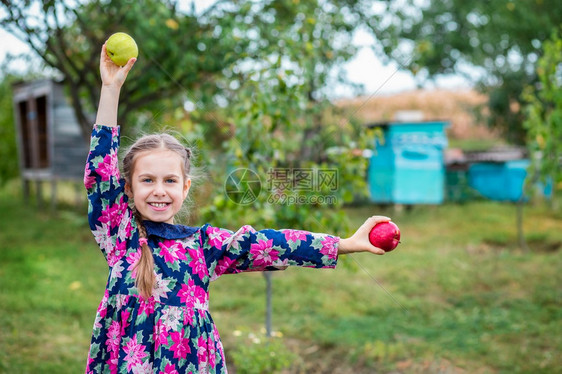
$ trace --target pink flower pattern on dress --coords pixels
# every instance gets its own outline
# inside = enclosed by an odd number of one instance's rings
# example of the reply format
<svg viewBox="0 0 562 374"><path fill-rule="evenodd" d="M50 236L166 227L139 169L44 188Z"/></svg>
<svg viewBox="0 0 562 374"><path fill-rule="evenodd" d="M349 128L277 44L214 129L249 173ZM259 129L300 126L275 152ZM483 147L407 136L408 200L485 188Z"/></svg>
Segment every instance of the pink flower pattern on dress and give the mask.
<svg viewBox="0 0 562 374"><path fill-rule="evenodd" d="M179 374L175 367L175 365L171 364L167 364L164 371L160 371L159 374Z"/></svg>
<svg viewBox="0 0 562 374"><path fill-rule="evenodd" d="M208 294L206 290L196 285L194 289L195 308L198 309L203 310L207 310L208 308Z"/></svg>
<svg viewBox="0 0 562 374"><path fill-rule="evenodd" d="M127 370L131 371L133 366L137 365L142 363L142 359L147 356L147 352L145 350L145 346L137 342L137 334L134 334L125 345L123 349L126 354L125 360L127 363Z"/></svg>
<svg viewBox="0 0 562 374"><path fill-rule="evenodd" d="M221 228L210 228L207 233L209 237L209 245L212 247L221 247L223 243L226 239L230 237L230 233L228 231L220 229Z"/></svg>
<svg viewBox="0 0 562 374"><path fill-rule="evenodd" d="M110 251L107 256L108 266L113 267L127 252L126 242L118 240L117 238L113 251Z"/></svg>
<svg viewBox="0 0 562 374"><path fill-rule="evenodd" d="M165 326L161 320L158 320L155 326L154 327L153 338L155 346L155 350L158 350L159 346L162 345L166 346L168 343L168 332Z"/></svg>
<svg viewBox="0 0 562 374"><path fill-rule="evenodd" d="M96 171L101 177L101 181L109 181L114 175L118 180L120 176L119 173L117 156L117 152L111 152L110 154L106 155L101 163L99 163Z"/></svg>
<svg viewBox="0 0 562 374"><path fill-rule="evenodd" d="M307 238L307 232L299 230L286 229L281 231L285 234L285 239L288 241L296 242L300 240L306 240Z"/></svg>
<svg viewBox="0 0 562 374"><path fill-rule="evenodd" d="M322 245L322 247L319 252L325 255L329 257L328 258L332 260L336 260L338 255L337 245L339 242L339 238L331 237L327 237L321 241Z"/></svg>
<svg viewBox="0 0 562 374"><path fill-rule="evenodd" d="M160 255L163 256L166 262L171 263L182 260L187 260L186 255L186 250L180 243L171 240L167 240L159 244L160 248Z"/></svg>
<svg viewBox="0 0 562 374"><path fill-rule="evenodd" d="M214 341L210 336L207 341L208 353L209 362L208 364L210 368L214 368L216 365L215 349L215 345Z"/></svg>
<svg viewBox="0 0 562 374"><path fill-rule="evenodd" d="M174 352L174 358L180 359L184 359L188 356L186 355L192 351L189 344L189 338L184 337L184 329L178 332L173 332L170 334L173 344L170 349Z"/></svg>
<svg viewBox="0 0 562 374"><path fill-rule="evenodd" d="M106 315L107 311L107 306L109 294L108 290L106 289L104 293L104 295L100 304L98 308L98 313L103 319Z"/></svg>
<svg viewBox="0 0 562 374"><path fill-rule="evenodd" d="M131 313L127 310L122 310L121 313L121 329L120 334L123 336L127 335L126 334L126 330L129 325L128 319L129 319Z"/></svg>
<svg viewBox="0 0 562 374"><path fill-rule="evenodd" d="M96 182L96 177L91 175L91 171L88 164L85 168L84 183L85 187L87 190L94 186Z"/></svg>
<svg viewBox="0 0 562 374"><path fill-rule="evenodd" d="M129 265L127 269L131 274L132 279L136 279L136 266L141 257L141 248L139 247L136 251L132 252L129 252L128 256L127 256L126 260Z"/></svg>
<svg viewBox="0 0 562 374"><path fill-rule="evenodd" d="M216 266L213 278L213 280L226 273L235 271L232 266L236 261L237 260L227 257L225 257L218 261L218 262Z"/></svg>
<svg viewBox="0 0 562 374"><path fill-rule="evenodd" d="M97 221L101 223L106 223L111 229L117 226L123 213L127 206L123 201L123 197L121 197L120 201L117 203L107 207L101 211L101 216Z"/></svg>
<svg viewBox="0 0 562 374"><path fill-rule="evenodd" d="M155 310L155 301L153 297L151 297L147 300L141 298L139 301L139 313L145 313L147 317L153 314Z"/></svg>
<svg viewBox="0 0 562 374"><path fill-rule="evenodd" d="M186 226L144 221L146 236L139 239L139 225L130 207L118 169L119 128L94 125L91 147L84 173L84 184L87 189L89 204L88 217L91 230L109 265L109 275L106 288L95 317L90 349L86 362L86 373L99 374L104 373L162 373L166 374L195 373L226 373L223 348L218 331L209 313L209 282L225 274L259 270L272 266L284 267L290 265L324 268L336 267L337 239L328 235L295 230L269 230L257 231L250 226L244 226L235 232L206 225L192 228ZM153 255L156 283L151 297L147 301L138 295L136 266L141 256L142 243L147 244Z"/></svg>
<svg viewBox="0 0 562 374"><path fill-rule="evenodd" d="M108 347L109 351L114 352L118 351L121 340L121 327L117 321L113 321L111 325L108 330L107 335L106 344Z"/></svg>
<svg viewBox="0 0 562 374"><path fill-rule="evenodd" d="M188 249L189 256L193 259L189 262L189 266L193 269L193 273L198 275L202 279L208 276L208 269L203 256L203 252L199 250Z"/></svg>
<svg viewBox="0 0 562 374"><path fill-rule="evenodd" d="M272 247L273 243L272 239L268 240L258 240L258 242L251 245L250 253L253 257L253 265L258 268L264 268L271 265L275 261L279 258L278 256L279 252Z"/></svg>
<svg viewBox="0 0 562 374"><path fill-rule="evenodd" d="M195 302L195 286L194 281L190 279L187 284L183 284L181 285L181 289L178 293L181 302L185 304L188 308L193 308L193 306Z"/></svg>
<svg viewBox="0 0 562 374"><path fill-rule="evenodd" d="M207 358L208 354L207 341L203 336L199 336L198 341L198 348L197 352L199 368L206 367L207 365Z"/></svg>
<svg viewBox="0 0 562 374"><path fill-rule="evenodd" d="M194 326L195 309L193 305L192 307L185 306L183 309L184 317L183 322L184 326Z"/></svg>

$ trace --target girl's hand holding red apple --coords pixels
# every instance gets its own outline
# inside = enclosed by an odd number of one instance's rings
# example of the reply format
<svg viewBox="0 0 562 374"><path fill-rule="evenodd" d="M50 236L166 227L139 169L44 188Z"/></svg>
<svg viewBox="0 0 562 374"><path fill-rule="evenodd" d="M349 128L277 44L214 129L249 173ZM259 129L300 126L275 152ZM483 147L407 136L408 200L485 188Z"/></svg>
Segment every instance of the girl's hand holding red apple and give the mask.
<svg viewBox="0 0 562 374"><path fill-rule="evenodd" d="M373 245L380 242L376 241L372 244L370 239L372 230L378 223L386 223L391 221L390 217L380 216L372 216L363 223L351 237L340 240L338 252L340 254L347 254L359 252L369 252L375 254L382 255L386 253L385 249ZM383 230L391 235L393 230ZM388 244L386 243L377 244L385 247ZM397 230L397 226L393 224L393 227ZM387 247L386 247L387 251L392 250ZM398 240L400 235L398 230Z"/></svg>
<svg viewBox="0 0 562 374"><path fill-rule="evenodd" d="M369 234L369 241L375 246L382 249L386 252L389 252L395 249L400 242L400 231L397 225L394 222L390 221L388 222L381 222L376 224L371 230Z"/></svg>

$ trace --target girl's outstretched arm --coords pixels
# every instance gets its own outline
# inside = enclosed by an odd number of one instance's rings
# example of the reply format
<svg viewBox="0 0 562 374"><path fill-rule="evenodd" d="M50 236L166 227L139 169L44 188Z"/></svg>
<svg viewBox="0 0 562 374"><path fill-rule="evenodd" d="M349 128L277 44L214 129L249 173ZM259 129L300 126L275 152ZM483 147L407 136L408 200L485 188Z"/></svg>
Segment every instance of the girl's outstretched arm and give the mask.
<svg viewBox="0 0 562 374"><path fill-rule="evenodd" d="M118 105L120 90L125 81L126 77L136 61L136 58L131 58L125 66L121 67L112 62L107 54L106 49L106 43L103 44L100 56L100 72L102 81L102 85L96 120L97 124L109 126L117 126Z"/></svg>
<svg viewBox="0 0 562 374"><path fill-rule="evenodd" d="M385 254L385 251L372 245L369 240L369 234L371 229L377 224L383 222L387 222L391 220L390 218L383 216L372 216L365 221L351 237L339 240L338 254L346 254L358 252L368 252L379 255Z"/></svg>

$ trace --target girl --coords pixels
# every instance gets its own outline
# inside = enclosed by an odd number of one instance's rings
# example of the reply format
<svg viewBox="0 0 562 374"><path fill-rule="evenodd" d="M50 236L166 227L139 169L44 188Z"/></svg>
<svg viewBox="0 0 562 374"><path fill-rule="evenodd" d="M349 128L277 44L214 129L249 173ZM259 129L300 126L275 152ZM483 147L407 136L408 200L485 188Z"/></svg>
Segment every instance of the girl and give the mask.
<svg viewBox="0 0 562 374"><path fill-rule="evenodd" d="M102 84L99 106L91 138L91 144L84 177L89 203L88 213L91 230L109 265L109 275L105 292L96 314L86 373L227 373L223 349L218 333L208 310L208 283L224 274L279 269L291 265L319 268L334 268L339 254L358 252L385 253L368 242L369 229L379 222L390 221L387 217L375 216L368 219L350 238L344 239L329 235L295 230L255 230L247 225L235 232L210 226L190 227L174 224L174 216L180 209L190 190L190 151L169 135L151 135L139 139L124 156L122 179L118 168L119 128L116 124L120 89L136 60L132 59L123 67L118 67L107 57L105 44L101 50L100 65Z"/></svg>

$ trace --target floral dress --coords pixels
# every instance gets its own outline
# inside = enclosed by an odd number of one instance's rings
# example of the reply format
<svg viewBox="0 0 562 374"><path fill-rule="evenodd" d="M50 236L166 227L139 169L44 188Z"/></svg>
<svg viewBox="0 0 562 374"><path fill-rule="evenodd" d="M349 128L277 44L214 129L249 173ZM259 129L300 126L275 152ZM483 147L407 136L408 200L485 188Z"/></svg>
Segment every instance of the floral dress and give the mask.
<svg viewBox="0 0 562 374"><path fill-rule="evenodd" d="M191 227L156 222L144 221L147 238L140 238L137 223L124 192L124 180L120 178L118 167L119 128L94 125L84 179L89 201L88 213L90 228L109 266L109 274L105 292L96 314L87 365L86 373L227 373L223 350L218 332L209 312L209 282L225 274L249 271L282 269L291 265L318 268L334 268L337 261L338 237L295 230L255 230L247 225L234 232L207 225L200 227ZM156 285L150 300L143 299L135 286L135 266L141 255L141 245L146 239L153 253Z"/></svg>

